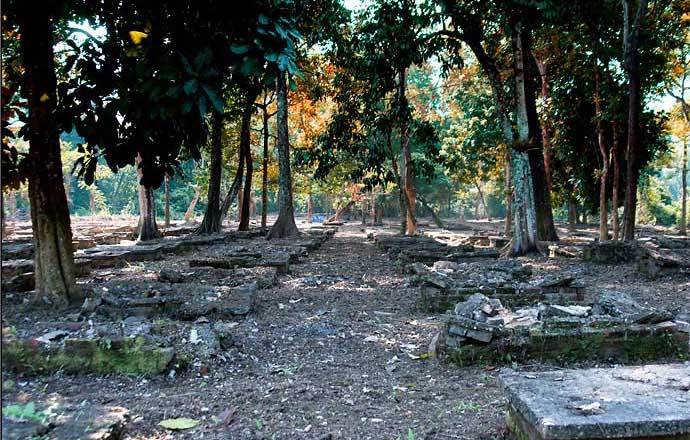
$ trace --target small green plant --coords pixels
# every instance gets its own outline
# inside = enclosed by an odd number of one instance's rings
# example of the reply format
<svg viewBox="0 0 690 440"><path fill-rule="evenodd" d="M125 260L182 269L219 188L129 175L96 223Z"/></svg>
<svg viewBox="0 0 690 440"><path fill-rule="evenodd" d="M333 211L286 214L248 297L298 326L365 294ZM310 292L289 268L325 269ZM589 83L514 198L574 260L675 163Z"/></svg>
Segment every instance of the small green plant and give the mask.
<svg viewBox="0 0 690 440"><path fill-rule="evenodd" d="M258 418L254 420L257 431L258 429L259 431L263 429L264 424L262 420L263 419Z"/></svg>
<svg viewBox="0 0 690 440"><path fill-rule="evenodd" d="M48 418L47 414L41 411L37 411L33 402L29 402L24 405L18 404L9 405L2 408L3 416L11 418L42 423Z"/></svg>
<svg viewBox="0 0 690 440"><path fill-rule="evenodd" d="M478 412L482 409L481 405L471 401L465 401L463 400L453 407L453 411L462 413L467 412Z"/></svg>

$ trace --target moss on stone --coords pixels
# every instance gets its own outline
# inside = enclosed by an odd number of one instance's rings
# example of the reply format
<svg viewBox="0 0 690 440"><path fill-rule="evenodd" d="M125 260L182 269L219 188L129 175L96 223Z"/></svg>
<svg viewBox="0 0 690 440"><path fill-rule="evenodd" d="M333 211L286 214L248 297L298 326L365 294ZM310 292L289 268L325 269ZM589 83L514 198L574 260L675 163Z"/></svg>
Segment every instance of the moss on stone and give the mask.
<svg viewBox="0 0 690 440"><path fill-rule="evenodd" d="M20 372L29 373L51 372L60 370L70 373L95 372L100 373L143 374L153 374L163 372L171 362L174 356L173 348L164 348L151 345L143 336L135 338L113 339L104 338L86 339L69 339L65 341L64 346L57 348L48 348L32 340L26 341L19 340L7 341L3 346L3 365L7 368Z"/></svg>

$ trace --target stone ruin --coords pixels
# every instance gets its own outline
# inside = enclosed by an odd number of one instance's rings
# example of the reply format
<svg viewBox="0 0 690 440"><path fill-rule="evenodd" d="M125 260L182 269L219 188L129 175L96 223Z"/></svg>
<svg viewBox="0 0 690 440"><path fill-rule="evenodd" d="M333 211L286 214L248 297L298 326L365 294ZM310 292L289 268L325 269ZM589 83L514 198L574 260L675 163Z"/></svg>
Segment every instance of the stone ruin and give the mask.
<svg viewBox="0 0 690 440"><path fill-rule="evenodd" d="M279 275L288 271L289 267L330 238L336 231L309 231L299 238L283 242L276 240L267 245L263 242L253 250L244 246L224 246L210 258L187 258L188 268L164 268L159 271L157 279L141 279L127 280L91 278L87 287L89 292L80 310L54 322L37 322L30 328L3 328L2 360L4 368L26 373L64 371L70 373L93 372L100 373L151 374L177 370L192 362L199 366L220 352L230 339L236 323L231 321L253 312L255 292L275 284ZM125 261L156 260L166 258L175 250L184 251L195 248L202 243L218 244L238 239L234 233L228 236L194 237L166 240L157 243L94 251L87 255L109 254L107 261L119 257ZM22 295L26 300L30 295L23 293L9 295Z"/></svg>
<svg viewBox="0 0 690 440"><path fill-rule="evenodd" d="M623 292L603 291L594 302L588 305L574 305L540 304L530 307L511 309L504 306L500 300L476 293L456 305L453 311L445 314L442 346L446 355L454 362L463 365L485 362L489 363L524 362L554 362L563 364L582 361L609 361L622 362L647 361L674 358L687 358L689 351L690 337L688 323L666 312L642 306Z"/></svg>
<svg viewBox="0 0 690 440"><path fill-rule="evenodd" d="M575 274L565 273L534 277L530 266L511 259L501 259L488 262L477 262L457 263L450 261L438 261L429 266L421 263L415 263L409 266L412 282L422 288L418 305L421 310L442 313L453 308L457 303L465 300L473 294L478 293L498 299L505 305L514 306L533 304L537 302L557 303L577 303L584 300L585 286L577 278Z"/></svg>
<svg viewBox="0 0 690 440"><path fill-rule="evenodd" d="M377 246L398 260L402 271L406 273L408 264L419 262L424 263L433 263L440 260L458 262L498 258L500 255L498 250L489 248L478 248L471 244L446 244L434 238L423 236L408 236L386 235L381 234L374 237Z"/></svg>

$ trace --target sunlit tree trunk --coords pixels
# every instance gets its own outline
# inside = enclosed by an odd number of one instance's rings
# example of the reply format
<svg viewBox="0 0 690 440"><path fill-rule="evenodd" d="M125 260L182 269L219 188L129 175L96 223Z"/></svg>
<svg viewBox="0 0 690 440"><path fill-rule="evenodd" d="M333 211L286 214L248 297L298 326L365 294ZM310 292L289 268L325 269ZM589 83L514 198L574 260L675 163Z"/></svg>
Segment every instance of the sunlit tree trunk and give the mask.
<svg viewBox="0 0 690 440"><path fill-rule="evenodd" d="M269 120L271 116L268 112L268 103L264 95L264 103L262 107L263 125L262 131L263 135L263 152L262 175L262 202L261 225L262 228L267 228L267 223L268 192L268 176L269 154L268 148L269 146Z"/></svg>
<svg viewBox="0 0 690 440"><path fill-rule="evenodd" d="M240 218L238 230L248 230L249 228L251 195L252 191L253 163L251 148L251 121L254 110L254 103L259 93L259 89L256 86L247 92L247 96L242 116L241 150L244 152L246 170L245 174L244 191L242 199L243 201L240 208Z"/></svg>
<svg viewBox="0 0 690 440"><path fill-rule="evenodd" d="M56 104L56 80L53 49L53 33L48 7L30 8L28 4L20 7L21 52L25 72L24 95L28 101L29 153L29 195L34 247L35 299L36 303L60 306L79 301L82 296L75 282L75 273L69 212L64 188L58 129L55 118Z"/></svg>
<svg viewBox="0 0 690 440"><path fill-rule="evenodd" d="M217 112L213 112L211 147L211 157L207 204L206 210L201 224L197 230L197 233L204 234L220 233L222 221L220 206L220 188L222 173L222 143L223 115Z"/></svg>
<svg viewBox="0 0 690 440"><path fill-rule="evenodd" d="M244 156L240 149L239 154L238 166L230 188L223 201L221 207L221 224L225 219L236 197L238 197L238 207L241 203L238 196L240 191L244 168Z"/></svg>
<svg viewBox="0 0 690 440"><path fill-rule="evenodd" d="M515 189L514 202L514 221L515 225L512 242L512 254L519 255L537 251L537 220L530 160L528 152L530 142L534 142L534 133L530 133L527 104L528 97L526 89L525 66L524 27L519 20L515 25L515 33L513 40L517 105L516 111L518 134L518 148L513 151L513 164L511 168L513 177L513 185Z"/></svg>
<svg viewBox="0 0 690 440"><path fill-rule="evenodd" d="M313 209L312 196L310 192L307 197L307 218L306 222L310 224L312 223Z"/></svg>
<svg viewBox="0 0 690 440"><path fill-rule="evenodd" d="M170 177L166 174L164 178L165 200L164 214L165 226L166 229L170 227Z"/></svg>
<svg viewBox="0 0 690 440"><path fill-rule="evenodd" d="M681 210L680 227L679 229L680 235L687 235L687 177L688 155L688 144L686 139L683 144L683 148L681 170Z"/></svg>
<svg viewBox="0 0 690 440"><path fill-rule="evenodd" d="M620 240L619 206L620 177L619 148L619 129L617 120L612 120L613 142L611 152L611 159L613 163L612 201L612 226L613 240Z"/></svg>
<svg viewBox="0 0 690 440"><path fill-rule="evenodd" d="M184 218L185 222L189 222L192 218L194 214L194 210L201 194L197 191L195 191L195 193L190 203L186 212L185 213Z"/></svg>
<svg viewBox="0 0 690 440"><path fill-rule="evenodd" d="M406 117L402 119L400 129L402 160L404 164L404 172L401 172L406 200L406 222L405 235L415 235L417 224L415 214L416 197L413 182L413 174L409 132L409 122ZM399 73L399 101L400 105L407 105L406 92L406 73L404 69Z"/></svg>
<svg viewBox="0 0 690 440"><path fill-rule="evenodd" d="M628 123L627 156L626 191L624 205L623 240L633 240L635 236L635 230L637 199L637 191L639 172L638 157L640 124L639 119L641 108L640 98L641 84L639 69L638 51L640 30L647 6L647 0L640 0L632 27L630 23L630 9L628 0L622 0L624 12L624 48L625 60L624 65L628 78Z"/></svg>
<svg viewBox="0 0 690 440"><path fill-rule="evenodd" d="M157 228L154 195L153 188L144 186L141 183L143 176L143 170L141 166L142 158L138 153L135 163L137 170L137 174L139 182L138 189L138 197L140 214L138 228L138 241L145 241L160 238L161 235Z"/></svg>
<svg viewBox="0 0 690 440"><path fill-rule="evenodd" d="M603 125L603 114L601 102L602 100L600 92L600 74L597 60L595 57L593 66L594 72L594 97L597 139L602 161L602 166L600 176L600 193L599 208L600 212L599 235L599 241L608 241L607 194L606 187L608 176L608 167L609 158Z"/></svg>
<svg viewBox="0 0 690 440"><path fill-rule="evenodd" d="M577 206L575 200L572 196L569 196L568 201L568 230L575 233L577 224Z"/></svg>
<svg viewBox="0 0 690 440"><path fill-rule="evenodd" d="M295 223L294 215L292 179L290 167L290 151L288 125L288 111L287 80L285 72L280 71L277 80L277 143L279 163L279 213L278 218L267 235L267 239L288 237L297 235L299 232Z"/></svg>
<svg viewBox="0 0 690 440"><path fill-rule="evenodd" d="M551 135L550 128L545 118L541 122L541 130L543 149L543 156L545 175L549 194L552 190L551 161ZM549 87L547 67L542 57L535 54L534 56L541 80L541 97L545 104L548 102L549 96Z"/></svg>

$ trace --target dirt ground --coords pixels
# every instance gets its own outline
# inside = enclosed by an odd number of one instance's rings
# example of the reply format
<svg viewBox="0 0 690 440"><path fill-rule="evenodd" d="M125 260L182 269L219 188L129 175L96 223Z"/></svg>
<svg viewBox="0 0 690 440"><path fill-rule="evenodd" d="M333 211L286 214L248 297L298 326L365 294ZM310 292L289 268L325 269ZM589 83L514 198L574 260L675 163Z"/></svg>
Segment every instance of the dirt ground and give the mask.
<svg viewBox="0 0 690 440"><path fill-rule="evenodd" d="M102 404L125 407L131 416L126 439L194 438L217 439L505 439L504 402L497 384L497 366L459 367L439 359L419 358L441 326L441 318L415 309L420 289L410 286L391 258L366 238L370 230L354 223L340 228L336 236L280 277L277 286L258 291L254 311L245 318L236 318L230 344L207 365L191 365L187 371L171 376L135 377L119 375L91 375L73 376L57 373L49 376L23 377L3 371L3 407L14 402L36 402L37 407L50 402L68 402L81 405ZM538 271L577 270L589 291L604 289L625 290L643 303L690 313L690 279L686 276L669 276L651 281L638 275L631 264L595 265L565 258L524 258ZM3 326L27 327L49 317L32 314L12 314L12 304L3 308ZM159 421L175 417L186 417L202 421L196 428L174 433L158 426ZM165 266L166 262L145 262L142 271L152 273ZM109 276L126 276L127 267L120 272L109 270ZM98 272L85 281L97 283ZM484 228L499 226L485 223Z"/></svg>

